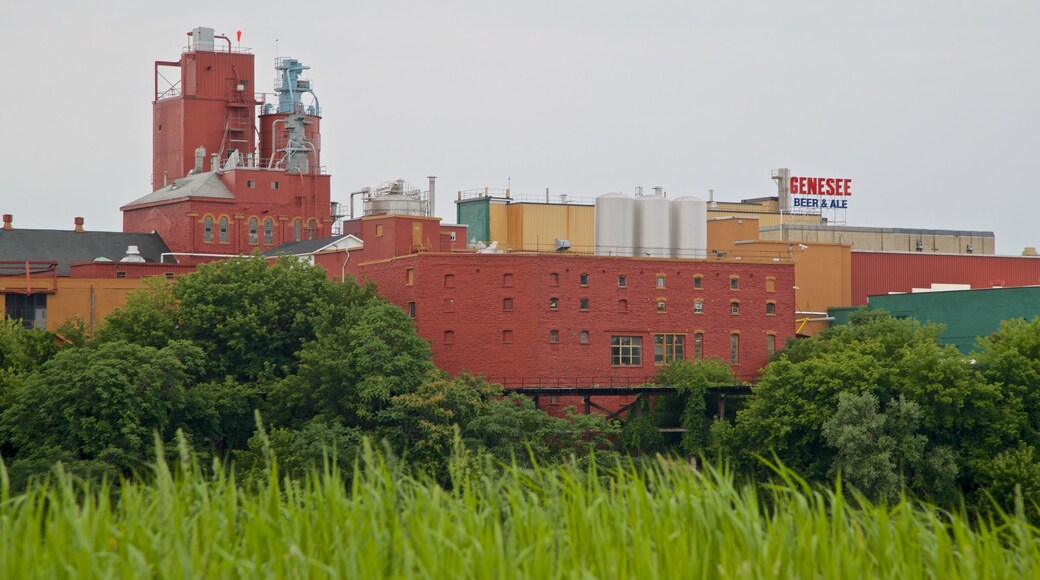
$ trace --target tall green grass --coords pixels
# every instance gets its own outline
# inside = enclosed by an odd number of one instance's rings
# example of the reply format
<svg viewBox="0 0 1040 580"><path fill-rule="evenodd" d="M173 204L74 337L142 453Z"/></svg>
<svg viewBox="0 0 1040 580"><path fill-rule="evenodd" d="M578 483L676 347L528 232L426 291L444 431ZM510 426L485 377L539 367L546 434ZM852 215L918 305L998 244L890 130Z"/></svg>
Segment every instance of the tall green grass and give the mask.
<svg viewBox="0 0 1040 580"><path fill-rule="evenodd" d="M148 482L82 483L61 475L13 496L0 467L0 577L213 578L231 577L318 578L443 577L506 578L944 578L1026 578L1038 576L1038 531L1015 514L970 524L966 518L904 501L895 506L850 505L839 491L819 491L780 469L777 486L740 487L730 472L661 460L643 466L606 469L602 466L487 469L454 466L451 490L405 473L399 465L368 448L348 484L331 467L299 483L280 479L274 467L268 481L246 486L218 466L204 476L186 452L173 469L160 460Z"/></svg>

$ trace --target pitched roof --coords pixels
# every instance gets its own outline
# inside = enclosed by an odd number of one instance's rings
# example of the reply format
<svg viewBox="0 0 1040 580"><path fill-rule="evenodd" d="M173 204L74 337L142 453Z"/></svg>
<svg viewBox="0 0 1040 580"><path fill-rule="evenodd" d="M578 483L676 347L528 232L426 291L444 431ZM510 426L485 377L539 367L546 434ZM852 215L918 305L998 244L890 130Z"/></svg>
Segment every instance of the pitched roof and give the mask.
<svg viewBox="0 0 1040 580"><path fill-rule="evenodd" d="M129 208L134 206L171 201L194 197L229 199L235 199L234 195L225 185L217 173L212 171L188 176L176 180L164 187L124 205L121 209Z"/></svg>
<svg viewBox="0 0 1040 580"><path fill-rule="evenodd" d="M157 233L83 232L79 233L67 230L46 230L24 229L0 230L0 261L58 261L58 275L67 277L70 273L69 264L93 261L100 257L113 261L118 261L125 256L128 246L136 245L146 262L159 262L163 253L170 250Z"/></svg>
<svg viewBox="0 0 1040 580"><path fill-rule="evenodd" d="M285 243L266 251L263 255L267 257L274 257L284 255L294 256L311 254L330 249L352 249L363 246L362 241L355 236L348 234L317 239Z"/></svg>

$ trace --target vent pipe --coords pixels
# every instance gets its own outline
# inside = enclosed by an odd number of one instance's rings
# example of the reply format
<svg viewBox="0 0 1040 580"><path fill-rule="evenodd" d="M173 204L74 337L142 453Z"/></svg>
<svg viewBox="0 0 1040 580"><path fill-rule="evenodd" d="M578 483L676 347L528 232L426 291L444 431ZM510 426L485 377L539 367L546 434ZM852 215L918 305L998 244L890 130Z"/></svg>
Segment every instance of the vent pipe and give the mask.
<svg viewBox="0 0 1040 580"><path fill-rule="evenodd" d="M655 197L664 197L664 194L663 187L659 186L657 186L653 188Z"/></svg>
<svg viewBox="0 0 1040 580"><path fill-rule="evenodd" d="M220 168L220 160L218 154L214 153L210 159L210 171L218 172Z"/></svg>
<svg viewBox="0 0 1040 580"><path fill-rule="evenodd" d="M428 217L436 217L435 194L435 184L436 176L428 176L429 183L428 202Z"/></svg>

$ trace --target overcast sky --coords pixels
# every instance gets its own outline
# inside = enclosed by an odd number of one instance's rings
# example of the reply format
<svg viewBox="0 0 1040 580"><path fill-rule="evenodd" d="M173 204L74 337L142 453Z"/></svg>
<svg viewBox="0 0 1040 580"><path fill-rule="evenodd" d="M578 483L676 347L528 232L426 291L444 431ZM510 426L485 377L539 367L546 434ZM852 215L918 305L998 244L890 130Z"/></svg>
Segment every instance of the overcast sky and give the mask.
<svg viewBox="0 0 1040 580"><path fill-rule="evenodd" d="M438 214L455 222L454 191L511 184L516 194L565 193L582 197L663 185L671 196L715 194L720 201L776 194L769 170L788 166L795 175L851 178L853 192L846 218L849 225L995 231L998 254L1018 254L1024 246L1039 246L1040 122L1040 3L1036 0L712 1L601 0L286 2L35 2L7 0L0 21L0 46L5 54L0 109L0 212L14 214L16 228L72 228L73 216L86 216L88 230L120 230L119 206L150 192L152 61L178 59L189 29L204 25L233 37L237 29L256 56L257 90L273 90L275 52L305 62L322 106L322 161L332 175L333 200L346 202L349 192L399 177L425 188L426 175L438 175Z"/></svg>

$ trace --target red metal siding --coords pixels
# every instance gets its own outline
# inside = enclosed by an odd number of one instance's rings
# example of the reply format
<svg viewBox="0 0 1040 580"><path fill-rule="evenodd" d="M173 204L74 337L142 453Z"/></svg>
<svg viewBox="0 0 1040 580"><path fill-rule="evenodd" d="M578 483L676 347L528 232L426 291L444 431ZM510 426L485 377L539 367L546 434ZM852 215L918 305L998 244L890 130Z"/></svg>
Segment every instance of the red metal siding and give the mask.
<svg viewBox="0 0 1040 580"><path fill-rule="evenodd" d="M910 292L912 288L928 288L934 283L951 284L968 284L974 289L978 288L1032 286L1040 284L1040 258L1032 257L911 253L869 252L853 251L852 256L852 305L866 305L868 296L898 292Z"/></svg>

